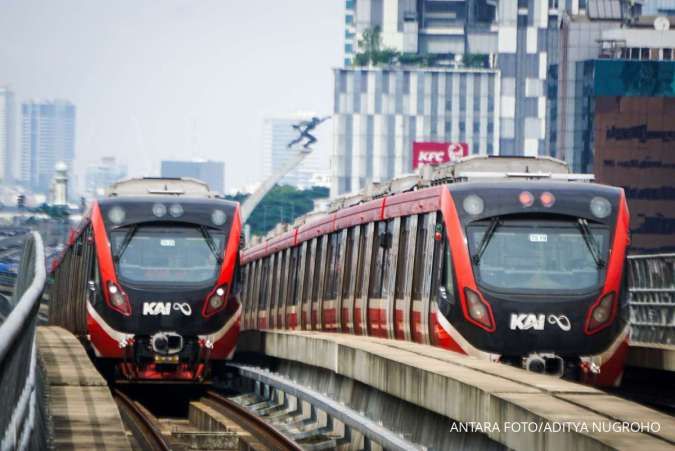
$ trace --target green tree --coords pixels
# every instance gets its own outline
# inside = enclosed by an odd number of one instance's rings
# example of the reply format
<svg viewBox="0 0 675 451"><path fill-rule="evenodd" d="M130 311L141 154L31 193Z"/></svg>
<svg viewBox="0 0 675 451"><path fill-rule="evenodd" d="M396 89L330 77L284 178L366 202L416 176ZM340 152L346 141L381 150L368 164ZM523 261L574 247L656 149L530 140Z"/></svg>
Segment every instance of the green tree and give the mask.
<svg viewBox="0 0 675 451"><path fill-rule="evenodd" d="M314 206L314 200L329 197L329 188L319 187L314 187L303 190L287 185L276 185L262 200L253 211L247 222L250 226L252 235L263 235L267 233L280 223L292 223L299 217L313 210ZM225 196L226 199L243 203L249 195L239 193L232 196Z"/></svg>

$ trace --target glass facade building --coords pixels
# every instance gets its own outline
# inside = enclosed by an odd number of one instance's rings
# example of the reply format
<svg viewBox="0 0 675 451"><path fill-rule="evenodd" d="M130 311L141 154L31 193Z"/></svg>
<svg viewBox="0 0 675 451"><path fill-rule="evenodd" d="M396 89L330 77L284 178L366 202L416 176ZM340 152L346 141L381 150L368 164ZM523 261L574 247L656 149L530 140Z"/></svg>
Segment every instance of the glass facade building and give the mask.
<svg viewBox="0 0 675 451"><path fill-rule="evenodd" d="M383 181L412 170L412 142L417 141L463 142L468 144L470 154L496 154L499 142L500 118L498 101L500 90L499 71L491 69L390 68L346 68L335 70L334 129L334 151L331 161L331 191L333 195L357 191L371 181Z"/></svg>
<svg viewBox="0 0 675 451"><path fill-rule="evenodd" d="M64 162L72 172L75 155L75 107L71 102L60 100L42 102L34 101L22 103L22 137L21 180L38 193L48 193L55 173L55 167L58 162Z"/></svg>

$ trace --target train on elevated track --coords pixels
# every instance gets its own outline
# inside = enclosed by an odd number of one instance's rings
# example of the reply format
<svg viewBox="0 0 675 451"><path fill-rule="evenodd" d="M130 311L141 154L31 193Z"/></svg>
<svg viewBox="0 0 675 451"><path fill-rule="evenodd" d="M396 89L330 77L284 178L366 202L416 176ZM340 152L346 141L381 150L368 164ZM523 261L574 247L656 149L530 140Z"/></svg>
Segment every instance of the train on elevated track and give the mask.
<svg viewBox="0 0 675 451"><path fill-rule="evenodd" d="M208 378L211 365L232 357L238 336L241 307L237 299L241 224L238 204L221 199L210 192L206 184L192 179L141 178L119 182L111 187L107 196L92 203L78 228L72 231L63 254L54 262L51 273L49 321L72 331L84 341L108 376L117 380L152 381L201 381Z"/></svg>
<svg viewBox="0 0 675 451"><path fill-rule="evenodd" d="M619 384L628 347L628 323L625 261L629 237L629 215L623 189L592 183L592 175L570 174L564 162L550 158L473 157L449 165L424 168L424 173L377 184L360 194L337 199L328 210L242 251L242 275L243 329L320 330L411 341L438 346L452 351L603 386Z"/></svg>

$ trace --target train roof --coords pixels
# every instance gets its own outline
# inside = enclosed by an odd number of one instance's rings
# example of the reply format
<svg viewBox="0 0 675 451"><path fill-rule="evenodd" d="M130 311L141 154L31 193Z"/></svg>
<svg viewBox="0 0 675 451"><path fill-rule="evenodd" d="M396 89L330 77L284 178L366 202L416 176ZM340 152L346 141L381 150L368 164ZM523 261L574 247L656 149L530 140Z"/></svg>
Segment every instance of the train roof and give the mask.
<svg viewBox="0 0 675 451"><path fill-rule="evenodd" d="M276 230L274 235L244 250L243 257L244 262L299 243L320 235L354 225L409 214L419 214L439 209L442 190L463 191L469 189L494 189L497 182L501 187L514 187L534 190L543 188L543 180L547 189L582 191L596 191L600 194L616 194L620 188L591 183L594 179L592 174L571 174L566 163L551 157L510 157L472 156L450 164L422 167L417 174L406 175L387 182L373 183L358 193L342 196L333 200L327 209L321 212L311 212L300 218L292 225L288 224Z"/></svg>
<svg viewBox="0 0 675 451"><path fill-rule="evenodd" d="M197 179L184 177L180 178L156 177L142 177L140 178L132 178L120 181L113 184L109 187L106 193L106 197L148 196L153 196L157 195L162 196L185 197L214 198L218 196L210 190L208 184Z"/></svg>

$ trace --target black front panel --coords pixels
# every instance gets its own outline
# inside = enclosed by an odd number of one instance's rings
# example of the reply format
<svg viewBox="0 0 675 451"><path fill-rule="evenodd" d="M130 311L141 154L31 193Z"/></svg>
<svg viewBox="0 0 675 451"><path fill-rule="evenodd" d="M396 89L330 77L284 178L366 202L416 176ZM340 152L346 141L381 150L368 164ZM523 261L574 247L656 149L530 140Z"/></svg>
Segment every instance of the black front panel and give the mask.
<svg viewBox="0 0 675 451"><path fill-rule="evenodd" d="M113 310L107 306L99 290L96 295L94 307L107 323L115 329L122 332L143 335L150 335L160 331L174 331L186 336L213 333L222 327L236 309L236 302L234 298L230 299L225 309L207 319L203 317L202 310L206 296L211 291L212 287L208 287L192 289L171 287L135 288L122 285L123 289L129 297L132 311L131 316L127 317Z"/></svg>
<svg viewBox="0 0 675 451"><path fill-rule="evenodd" d="M491 306L496 324L496 331L492 334L467 322L458 306L452 309L449 315L449 320L472 345L483 351L512 356L526 355L532 352L551 352L564 356L592 355L605 351L625 326L627 321L625 303L622 299L623 306L619 311L617 318L611 326L593 335L586 335L584 331L586 315L590 307L597 299L599 292L583 296L565 298L547 295L531 296L520 296L491 293L481 289L482 294Z"/></svg>

